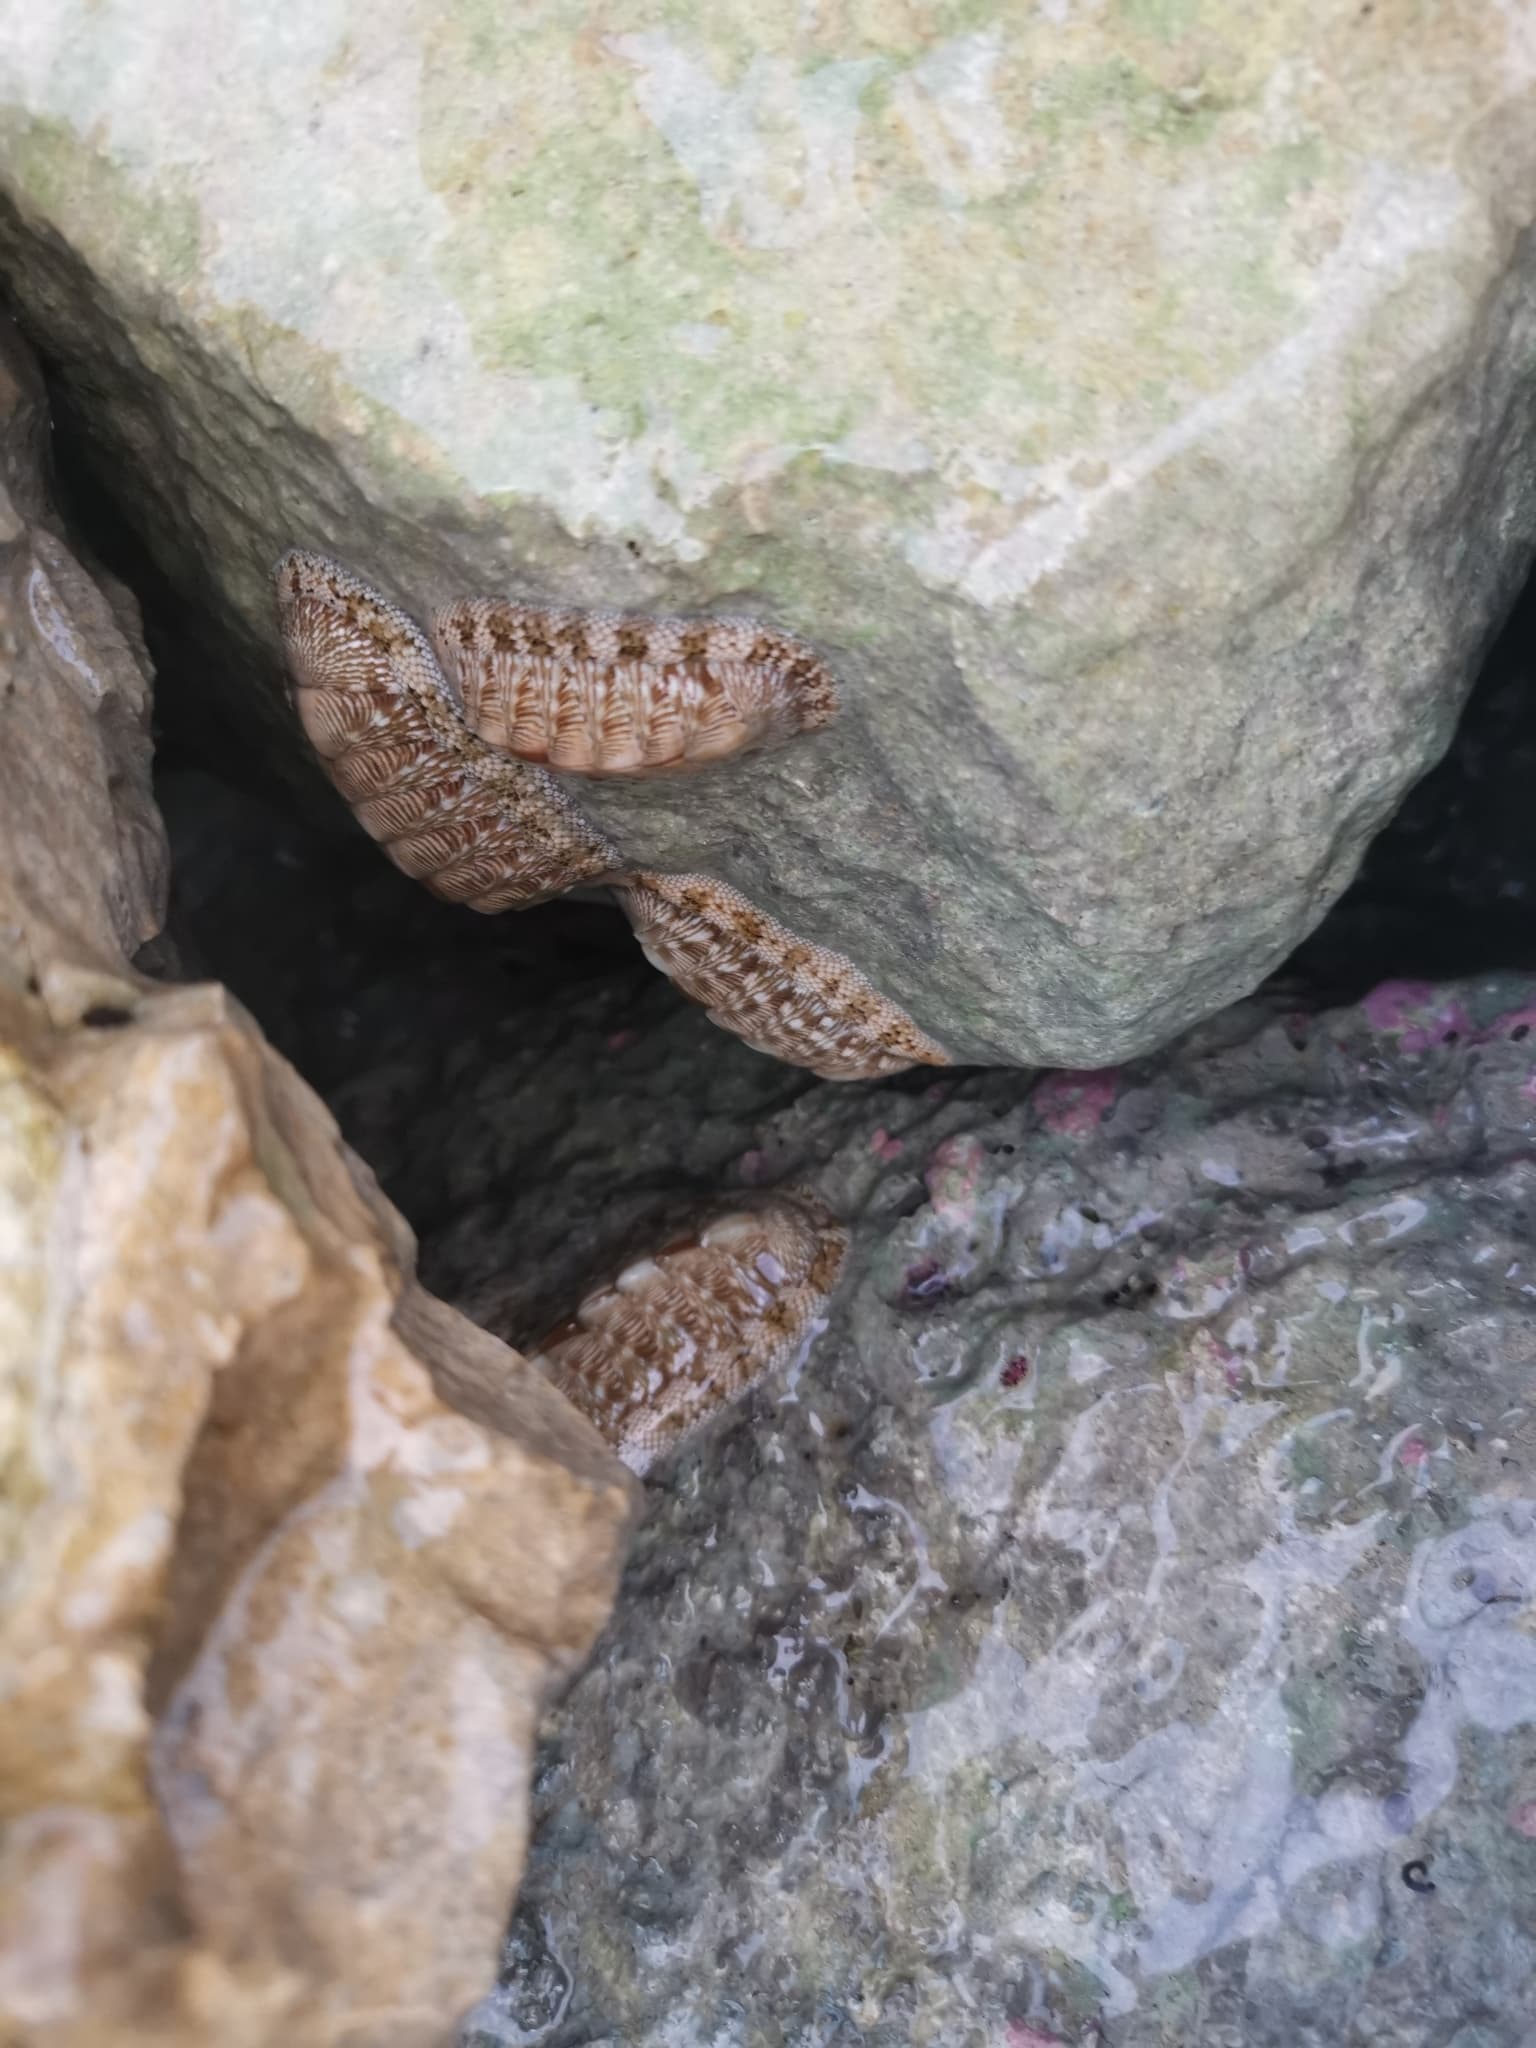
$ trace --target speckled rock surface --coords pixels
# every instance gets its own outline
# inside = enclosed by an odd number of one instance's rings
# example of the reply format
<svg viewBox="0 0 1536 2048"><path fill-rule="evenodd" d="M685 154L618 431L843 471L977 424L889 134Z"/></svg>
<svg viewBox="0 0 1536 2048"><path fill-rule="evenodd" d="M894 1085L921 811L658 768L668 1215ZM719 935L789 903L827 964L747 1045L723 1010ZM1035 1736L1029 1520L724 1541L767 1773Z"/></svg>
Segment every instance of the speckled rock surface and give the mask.
<svg viewBox="0 0 1536 2048"><path fill-rule="evenodd" d="M187 0L5 0L0 7L0 259L57 369L59 397L169 582L239 643L188 669L186 704L297 772L296 732L280 700L266 572L290 540L330 548L414 608L472 590L654 610L749 609L806 635L836 662L850 702L837 729L667 788L603 788L589 804L628 858L720 875L809 937L843 950L961 1058L1099 1064L1144 1050L1258 981L1346 882L1369 832L1444 743L1480 646L1536 540L1531 382L1536 181L1536 36L1530 6L1135 5L788 11L680 5L661 20L619 0L508 13L481 6L208 10Z"/></svg>
<svg viewBox="0 0 1536 2048"><path fill-rule="evenodd" d="M1536 2001L1536 1348L1536 981L1512 977L1445 986L1386 985L1358 1006L1311 1018L1256 1002L1224 1014L1161 1060L1096 1074L962 1076L916 1088L818 1089L758 1108L736 1178L809 1177L855 1226L847 1280L811 1360L657 1469L616 1617L550 1731L536 1785L537 1833L501 1988L466 2038L558 2048L843 2048L1343 2044L1522 2048ZM619 1199L671 1171L660 1139Z"/></svg>
<svg viewBox="0 0 1536 2048"><path fill-rule="evenodd" d="M847 1280L811 1359L657 1471L616 1618L550 1734L536 1783L537 1834L502 1987L469 2038L559 2048L843 2048L1359 2044L1523 2048L1536 1976L1536 1663L1533 1659L1536 979L1394 985L1320 1018L1268 999L1223 1015L1166 1058L1102 1074L924 1076L858 1089L817 1084L720 1037L664 987L623 973L622 937L603 910L562 904L495 928L426 903L398 877L314 866L314 848L194 777L167 792L188 944L241 951L274 1033L321 1080L345 1127L419 1226L432 1283L515 1341L530 1342L614 1253L721 1188L809 1177L855 1226Z"/></svg>

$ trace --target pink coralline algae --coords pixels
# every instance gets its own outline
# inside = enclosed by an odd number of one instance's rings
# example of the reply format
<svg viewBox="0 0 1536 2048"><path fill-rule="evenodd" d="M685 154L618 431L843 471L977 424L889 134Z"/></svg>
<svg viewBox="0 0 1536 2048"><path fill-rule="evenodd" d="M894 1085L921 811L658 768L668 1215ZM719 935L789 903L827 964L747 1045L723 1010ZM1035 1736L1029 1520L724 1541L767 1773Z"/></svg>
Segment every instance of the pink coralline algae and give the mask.
<svg viewBox="0 0 1536 2048"><path fill-rule="evenodd" d="M975 1136L947 1138L936 1147L925 1170L924 1179L935 1210L942 1217L952 1220L969 1214L987 1157L984 1148Z"/></svg>
<svg viewBox="0 0 1536 2048"><path fill-rule="evenodd" d="M1043 1127L1054 1134L1066 1136L1085 1136L1097 1128L1114 1103L1116 1093L1118 1069L1100 1070L1065 1070L1048 1075L1033 1090L1031 1101Z"/></svg>
<svg viewBox="0 0 1536 2048"><path fill-rule="evenodd" d="M1400 1052L1417 1055L1441 1044L1466 1040L1474 1036L1473 1024L1463 1004L1428 982L1392 981L1381 984L1361 1000L1362 1011L1373 1030L1396 1036Z"/></svg>
<svg viewBox="0 0 1536 2048"><path fill-rule="evenodd" d="M1477 1034L1478 1043L1486 1043L1501 1039L1522 1040L1529 1037L1536 1028L1536 1005L1527 1005L1501 1014Z"/></svg>
<svg viewBox="0 0 1536 2048"><path fill-rule="evenodd" d="M901 1140L893 1137L883 1127L876 1130L872 1135L869 1142L869 1149L884 1162L891 1163L902 1155L904 1146Z"/></svg>
<svg viewBox="0 0 1536 2048"><path fill-rule="evenodd" d="M1015 2020L1009 2022L1006 2038L1006 2048L1064 2048L1059 2037L1042 2031L1023 2021Z"/></svg>

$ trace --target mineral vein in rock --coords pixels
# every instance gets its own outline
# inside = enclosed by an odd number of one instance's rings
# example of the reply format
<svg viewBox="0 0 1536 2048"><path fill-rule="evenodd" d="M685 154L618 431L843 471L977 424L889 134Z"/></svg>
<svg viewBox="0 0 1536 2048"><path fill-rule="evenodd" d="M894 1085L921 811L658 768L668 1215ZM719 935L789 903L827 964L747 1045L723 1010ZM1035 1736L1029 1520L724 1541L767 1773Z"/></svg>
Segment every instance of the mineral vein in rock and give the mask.
<svg viewBox="0 0 1536 2048"><path fill-rule="evenodd" d="M442 608L433 616L433 639L462 700L466 722L484 740L522 759L585 775L641 777L702 766L748 747L780 740L827 724L837 710L837 684L823 661L808 647L787 633L743 619L668 620L540 607L493 599L471 599Z"/></svg>
<svg viewBox="0 0 1536 2048"><path fill-rule="evenodd" d="M949 1055L896 1004L880 993L848 957L799 938L727 885L705 875L641 872L612 878L647 957L718 1024L757 1049L831 1079L857 1080L897 1073L915 1063L949 1065Z"/></svg>
<svg viewBox="0 0 1536 2048"><path fill-rule="evenodd" d="M440 896L488 912L530 904L615 869L619 857L545 771L497 752L468 728L453 700L428 641L411 619L347 570L323 556L293 549L278 564L276 578L282 634L296 704L304 729L341 794L394 863Z"/></svg>
<svg viewBox="0 0 1536 2048"><path fill-rule="evenodd" d="M586 1296L573 1316L542 1341L532 1358L638 1473L808 1342L839 1275L848 1235L819 1200L804 1190L780 1190L719 1213L696 1233L630 1265L610 1284Z"/></svg>

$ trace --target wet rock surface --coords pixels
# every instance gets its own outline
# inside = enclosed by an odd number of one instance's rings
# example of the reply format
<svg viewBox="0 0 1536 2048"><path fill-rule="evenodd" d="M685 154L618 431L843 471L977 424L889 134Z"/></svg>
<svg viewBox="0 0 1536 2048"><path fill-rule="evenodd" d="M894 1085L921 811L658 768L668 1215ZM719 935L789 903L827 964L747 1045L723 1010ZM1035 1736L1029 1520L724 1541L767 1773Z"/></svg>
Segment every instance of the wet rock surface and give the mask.
<svg viewBox="0 0 1536 2048"><path fill-rule="evenodd" d="M616 1255L728 1188L808 1180L854 1229L846 1278L812 1354L656 1469L614 1622L546 1734L535 1784L535 1840L501 1984L465 2039L579 2048L938 2043L966 2048L1372 2040L1519 2048L1536 1982L1536 1660L1533 1655L1536 1302L1536 981L1517 975L1390 983L1322 1015L1280 991L1218 1017L1164 1057L1105 1072L924 1074L855 1088L817 1084L735 1044L633 967L610 911L572 903L471 927L378 870L320 866L301 826L269 871L244 860L228 795L188 776L165 799L177 844L234 832L230 862L193 863L211 893L177 928L212 946L238 921L284 1042L326 1071L337 1114L422 1232L424 1268L449 1299L526 1344Z"/></svg>
<svg viewBox="0 0 1536 2048"><path fill-rule="evenodd" d="M1383 987L1360 1006L1312 1018L1255 1004L1227 1014L1158 1061L1108 1074L970 1077L913 1093L822 1091L761 1121L755 1154L815 1183L855 1224L849 1278L810 1362L656 1471L614 1622L549 1733L536 1786L537 1835L500 1994L480 2014L476 2044L955 2043L1446 2041L1518 2048L1536 1989L1536 1554L1535 983L1494 977L1455 987Z"/></svg>
<svg viewBox="0 0 1536 2048"><path fill-rule="evenodd" d="M281 694L270 565L293 542L338 555L414 613L476 593L662 615L741 612L808 638L844 684L845 712L826 730L680 783L580 790L627 865L709 874L858 966L960 1060L1097 1064L1141 1053L1260 982L1345 888L1371 833L1444 746L1480 653L1536 548L1531 392L1536 59L1525 9L1269 6L1259 35L1246 8L890 9L765 21L680 0L661 24L566 0L514 21L463 0L434 12L341 6L294 26L262 6L214 36L193 0L5 0L0 10L0 256L92 468L203 635L183 692L241 755L325 801Z"/></svg>

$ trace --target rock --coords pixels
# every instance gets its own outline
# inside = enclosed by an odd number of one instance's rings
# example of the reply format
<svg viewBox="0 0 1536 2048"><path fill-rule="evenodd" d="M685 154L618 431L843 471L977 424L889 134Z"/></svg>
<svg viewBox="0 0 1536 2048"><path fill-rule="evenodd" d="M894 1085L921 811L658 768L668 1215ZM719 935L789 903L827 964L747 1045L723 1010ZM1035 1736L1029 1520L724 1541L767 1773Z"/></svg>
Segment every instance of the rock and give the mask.
<svg viewBox="0 0 1536 2048"><path fill-rule="evenodd" d="M89 576L53 525L43 486L47 407L40 377L11 328L0 322L0 599L4 615L3 754L4 806L0 813L0 980L43 984L49 975L119 969L124 959L159 932L165 913L169 853L150 789L150 689L136 609L125 591L104 589Z"/></svg>
<svg viewBox="0 0 1536 2048"><path fill-rule="evenodd" d="M655 1468L615 1622L554 1721L535 1781L536 1836L500 1988L466 2032L466 2043L641 2048L784 2042L961 2048L1432 2039L1521 2048L1536 1992L1531 1846L1536 1835L1536 1282L1528 1258L1536 1192L1536 979L1379 987L1358 1005L1311 1017L1264 1000L1227 1012L1162 1057L1112 1071L809 1088L748 1115L755 1143L725 1179L809 1180L854 1227L846 1279L811 1358ZM642 1120L619 1086L561 1139L625 1213L714 1142L714 1117ZM638 1088L643 1044L615 1060Z"/></svg>
<svg viewBox="0 0 1536 2048"><path fill-rule="evenodd" d="M0 717L0 1470L0 1546L6 1590L0 1702L0 2030L9 2048L272 2047L350 2041L385 2048L440 2042L486 1984L522 1863L534 1728L547 1698L575 1671L607 1614L632 1507L630 1482L599 1440L517 1356L415 1285L413 1239L317 1099L222 988L157 986L122 958L159 925L166 849L148 789L147 683L131 640L76 560L41 522L35 383L11 350L0 365Z"/></svg>
<svg viewBox="0 0 1536 2048"><path fill-rule="evenodd" d="M1236 9L974 10L946 33L901 11L736 32L701 7L643 27L613 7L513 16L247 12L217 38L187 4L0 6L0 255L57 371L59 401L171 585L205 614L212 657L189 660L179 716L220 722L291 775L303 760L276 666L269 566L290 542L334 553L415 612L477 592L656 613L742 611L805 636L833 662L849 702L833 728L670 784L582 786L581 801L632 864L717 876L807 938L845 953L960 1059L1100 1065L1144 1051L1259 981L1344 887L1370 834L1444 745L1477 657L1535 541L1536 55L1524 9L1340 12Z"/></svg>

